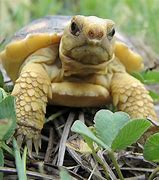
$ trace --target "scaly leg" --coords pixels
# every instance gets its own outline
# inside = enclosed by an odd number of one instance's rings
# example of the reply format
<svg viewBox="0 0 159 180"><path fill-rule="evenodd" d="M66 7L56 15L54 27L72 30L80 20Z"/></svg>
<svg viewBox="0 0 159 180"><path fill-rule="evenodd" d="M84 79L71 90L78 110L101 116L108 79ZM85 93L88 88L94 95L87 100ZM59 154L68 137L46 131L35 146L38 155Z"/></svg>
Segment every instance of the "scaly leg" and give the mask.
<svg viewBox="0 0 159 180"><path fill-rule="evenodd" d="M24 138L24 142L25 140L28 147L29 156L30 155L31 157L32 147L32 141L33 141L35 148L35 149L38 154L38 150L41 145L41 142L40 133L44 123L45 118L46 106L48 100L47 96L51 98L52 93L51 90L51 84L50 80L46 71L41 64L35 63L28 63L28 64L24 66L21 72L19 77L16 82L13 90L12 95L16 96L16 102L17 124L17 130L16 134L18 143L20 146L23 141Z"/></svg>
<svg viewBox="0 0 159 180"><path fill-rule="evenodd" d="M146 117L152 118L152 119L157 121L157 116L155 112L152 98L150 97L148 92L145 88L143 84L138 80L126 73L115 73L112 80L111 88L111 92L113 100L113 104L120 110L125 112L129 114L131 118L148 118Z"/></svg>

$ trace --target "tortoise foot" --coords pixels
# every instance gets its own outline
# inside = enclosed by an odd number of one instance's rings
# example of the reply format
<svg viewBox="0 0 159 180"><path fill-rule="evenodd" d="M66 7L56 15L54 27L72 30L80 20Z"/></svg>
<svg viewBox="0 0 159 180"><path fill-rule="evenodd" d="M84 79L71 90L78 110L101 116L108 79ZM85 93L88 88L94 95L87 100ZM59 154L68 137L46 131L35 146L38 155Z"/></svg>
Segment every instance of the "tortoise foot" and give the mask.
<svg viewBox="0 0 159 180"><path fill-rule="evenodd" d="M150 118L156 121L158 120L157 115L154 108L153 101L149 94L149 93L141 82L133 77L126 73L116 73L113 78L111 89L112 89L112 93L113 101L114 105L118 107L118 111L119 110L123 111L129 114L131 118Z"/></svg>
<svg viewBox="0 0 159 180"><path fill-rule="evenodd" d="M40 139L41 130L43 127L45 120L46 105L48 101L48 98L51 93L51 85L50 80L45 71L42 65L38 64L30 63L23 68L19 77L15 83L15 85L12 93L16 98L16 103L17 125L17 130L16 135L19 146L21 146L23 142L27 144L29 156L31 157L32 149L32 143L34 143L34 145L36 153L38 153L39 147L41 147L41 137Z"/></svg>
<svg viewBox="0 0 159 180"><path fill-rule="evenodd" d="M32 154L33 144L35 149L36 154L38 154L39 150L41 147L41 133L40 131L36 129L31 127L27 127L23 125L18 125L17 128L15 135L15 136L17 140L17 145L18 143L19 149L21 147L23 143L25 143L27 147L29 156L30 157L32 158Z"/></svg>

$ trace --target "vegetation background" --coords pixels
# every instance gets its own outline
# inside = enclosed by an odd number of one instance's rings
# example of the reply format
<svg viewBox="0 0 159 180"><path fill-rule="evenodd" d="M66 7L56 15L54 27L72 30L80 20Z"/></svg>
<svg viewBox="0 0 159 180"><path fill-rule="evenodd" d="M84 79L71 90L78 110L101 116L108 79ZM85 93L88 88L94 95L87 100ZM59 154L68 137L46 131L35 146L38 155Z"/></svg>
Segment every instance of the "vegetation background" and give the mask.
<svg viewBox="0 0 159 180"><path fill-rule="evenodd" d="M129 37L133 37L137 42L142 42L142 45L147 45L151 47L155 53L155 59L159 60L159 47L158 49L159 41L159 22L158 24L159 16L159 0L0 0L0 49L4 47L4 42L12 36L14 32L21 28L33 20L47 15L73 15L77 14L88 15L93 15L114 20L116 24L117 30L123 33ZM47 119L55 117L59 121L52 122L55 129L49 128L51 127L44 129L45 134L43 143L45 147L46 148L42 148L42 160L48 161L52 161L52 164L58 164L59 160L64 160L64 157L60 156L62 152L57 153L57 148L62 147L63 141L62 137L67 137L65 131L61 132L61 128L56 127L66 127L67 123L66 122L64 126L63 119L64 121L63 115L57 115L64 111L60 111L56 113L58 114L53 114ZM46 144L45 140L51 138L49 137L53 137L49 142L53 142L54 147L49 151L45 151L51 147L45 145ZM72 163L72 157L71 152L65 159L65 165ZM154 80L152 82L158 83L158 74L154 76L151 75L150 80ZM145 165L140 160L144 158L138 157L141 159L138 159L139 164L138 168L145 168ZM5 158L8 160L6 164L7 166L11 164L13 160L8 157L8 152ZM159 89L159 85L151 87L152 89L156 88L156 93ZM146 54L148 60L152 62L152 57ZM55 139L51 134L52 133L57 132L57 136ZM71 117L69 115L67 122L70 123L73 119L70 121ZM157 112L159 112L159 106L155 105ZM61 148L64 155L66 148ZM136 163L133 164L137 167L136 161L131 161ZM62 125L58 124L60 119ZM80 163L77 163L77 166L80 167ZM93 114L91 110L89 116ZM52 152L56 152L52 156L51 158ZM76 158L80 157L77 153ZM82 115L84 117L85 110ZM90 169L94 168L94 164ZM21 172L20 168L17 172ZM150 166L147 166L151 171ZM60 116L59 119L56 115ZM157 96L158 100L159 98L158 94ZM62 140L59 141L60 137ZM19 163L22 168L23 166ZM136 174L139 175L138 171ZM50 134L48 132L48 128L49 130ZM130 161L128 159L128 164ZM5 107L6 113L7 111ZM130 166L132 167L130 162ZM155 167L154 165L152 169ZM123 158L122 163L123 165ZM136 153L135 156L136 159Z"/></svg>
<svg viewBox="0 0 159 180"><path fill-rule="evenodd" d="M141 39L144 43L148 44L159 54L159 47L158 49L159 41L159 25L158 21L159 17L159 0L0 0L0 42L4 41L4 40L11 36L14 32L34 19L48 15L53 15L57 14L64 15L73 15L78 14L99 16L105 18L109 18L115 21L118 29L128 35Z"/></svg>

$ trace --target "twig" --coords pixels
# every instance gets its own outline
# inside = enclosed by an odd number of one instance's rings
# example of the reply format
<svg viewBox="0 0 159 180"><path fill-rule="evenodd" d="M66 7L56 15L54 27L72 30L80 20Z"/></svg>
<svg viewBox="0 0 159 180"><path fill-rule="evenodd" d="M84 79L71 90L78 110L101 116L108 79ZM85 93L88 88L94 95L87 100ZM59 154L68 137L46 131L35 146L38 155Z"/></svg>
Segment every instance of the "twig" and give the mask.
<svg viewBox="0 0 159 180"><path fill-rule="evenodd" d="M63 167L67 169L67 170L70 174L71 175L79 180L84 180L86 179L82 177L74 172L75 171L69 170L72 169L72 168L64 166ZM59 167L55 165L53 165L49 163L45 163L44 165L52 168L57 169L55 168L59 169Z"/></svg>
<svg viewBox="0 0 159 180"><path fill-rule="evenodd" d="M110 180L109 179L111 178L109 178L109 174L107 170L107 168L103 161L102 160L96 153L95 149L93 147L92 150L92 154L96 161L102 166L106 179Z"/></svg>
<svg viewBox="0 0 159 180"><path fill-rule="evenodd" d="M155 121L148 117L147 120L151 122L154 126L159 127L159 122Z"/></svg>
<svg viewBox="0 0 159 180"><path fill-rule="evenodd" d="M96 173L100 176L102 176L100 169L100 168L95 160L92 156L90 156L90 160L88 160L90 164L92 169L95 168L93 167L97 165L96 169L95 169L94 173ZM92 177L92 179L97 179L93 177Z"/></svg>
<svg viewBox="0 0 159 180"><path fill-rule="evenodd" d="M84 121L84 113L82 112L80 112L78 117L80 121L81 120L83 123Z"/></svg>
<svg viewBox="0 0 159 180"><path fill-rule="evenodd" d="M125 180L145 180L145 175L141 175L137 176L128 178L125 178Z"/></svg>
<svg viewBox="0 0 159 180"><path fill-rule="evenodd" d="M154 170L149 177L148 180L153 180L155 176L156 176L159 171L159 165L158 167L154 169Z"/></svg>
<svg viewBox="0 0 159 180"><path fill-rule="evenodd" d="M54 114L53 114L47 118L46 122L44 123L48 123L47 122L55 120L56 118L60 116L66 112L67 112L67 109L63 109L65 110L62 110Z"/></svg>
<svg viewBox="0 0 159 180"><path fill-rule="evenodd" d="M70 128L73 122L75 115L74 113L70 112L70 113L67 120L65 125L64 128L60 142L58 156L57 164L58 166L62 166L63 164L65 152L66 146L66 142L69 134Z"/></svg>
<svg viewBox="0 0 159 180"><path fill-rule="evenodd" d="M140 171L145 172L153 172L154 169L144 168L136 168L130 167L132 168L126 167L122 167L119 169L124 170L126 170L131 171L129 170L133 171L137 171L142 172Z"/></svg>
<svg viewBox="0 0 159 180"><path fill-rule="evenodd" d="M82 163L81 158L74 150L68 147L67 146L67 150L75 161L79 164L80 164L82 168L86 170L87 172L91 173L92 171L93 170L89 168L87 164L86 166L86 162L85 165ZM102 177L95 172L94 173L93 175L97 177L99 179L104 180L106 179Z"/></svg>
<svg viewBox="0 0 159 180"><path fill-rule="evenodd" d="M95 171L96 167L97 169L97 164L96 164L93 169L89 177L88 176L88 180L91 180L92 176Z"/></svg>
<svg viewBox="0 0 159 180"><path fill-rule="evenodd" d="M53 124L57 132L57 134L60 138L61 137L62 131L59 127L59 125L58 121L53 121Z"/></svg>
<svg viewBox="0 0 159 180"><path fill-rule="evenodd" d="M117 178L112 170L108 164L103 156L102 152L100 151L98 151L98 154L99 156L103 161L108 171L111 178L111 179L116 180Z"/></svg>
<svg viewBox="0 0 159 180"><path fill-rule="evenodd" d="M50 132L48 145L45 156L44 161L44 162L48 162L50 158L51 152L52 154L53 146L53 128L50 128Z"/></svg>
<svg viewBox="0 0 159 180"><path fill-rule="evenodd" d="M55 178L56 177L52 175L48 175L36 172L28 171L27 169L26 174L28 175L40 178L46 178L50 180L55 179L53 180L57 179L57 177ZM0 168L0 172L8 172L17 173L17 170L15 168L1 167Z"/></svg>

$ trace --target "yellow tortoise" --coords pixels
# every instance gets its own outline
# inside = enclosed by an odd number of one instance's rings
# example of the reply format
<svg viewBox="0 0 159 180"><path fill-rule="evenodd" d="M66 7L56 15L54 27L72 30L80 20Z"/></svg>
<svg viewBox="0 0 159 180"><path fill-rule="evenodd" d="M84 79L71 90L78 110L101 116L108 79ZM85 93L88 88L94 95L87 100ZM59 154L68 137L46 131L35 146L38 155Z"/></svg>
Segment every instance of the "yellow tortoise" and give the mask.
<svg viewBox="0 0 159 180"><path fill-rule="evenodd" d="M43 127L45 116L47 102L52 104L77 107L96 106L100 106L112 102L120 110L128 113L132 118L147 117L157 120L157 116L154 110L153 102L143 84L128 73L142 69L143 65L142 58L137 54L131 51L125 44L116 41L114 36L115 32L114 22L108 19L103 19L93 16L86 17L78 15L73 17L61 16L49 16L34 21L16 33L13 37L11 41L1 53L0 55L4 67L8 74L15 84L12 94L16 97L17 126L17 137L18 143L22 143L24 138L31 152L33 142L37 152L40 145L40 134Z"/></svg>

